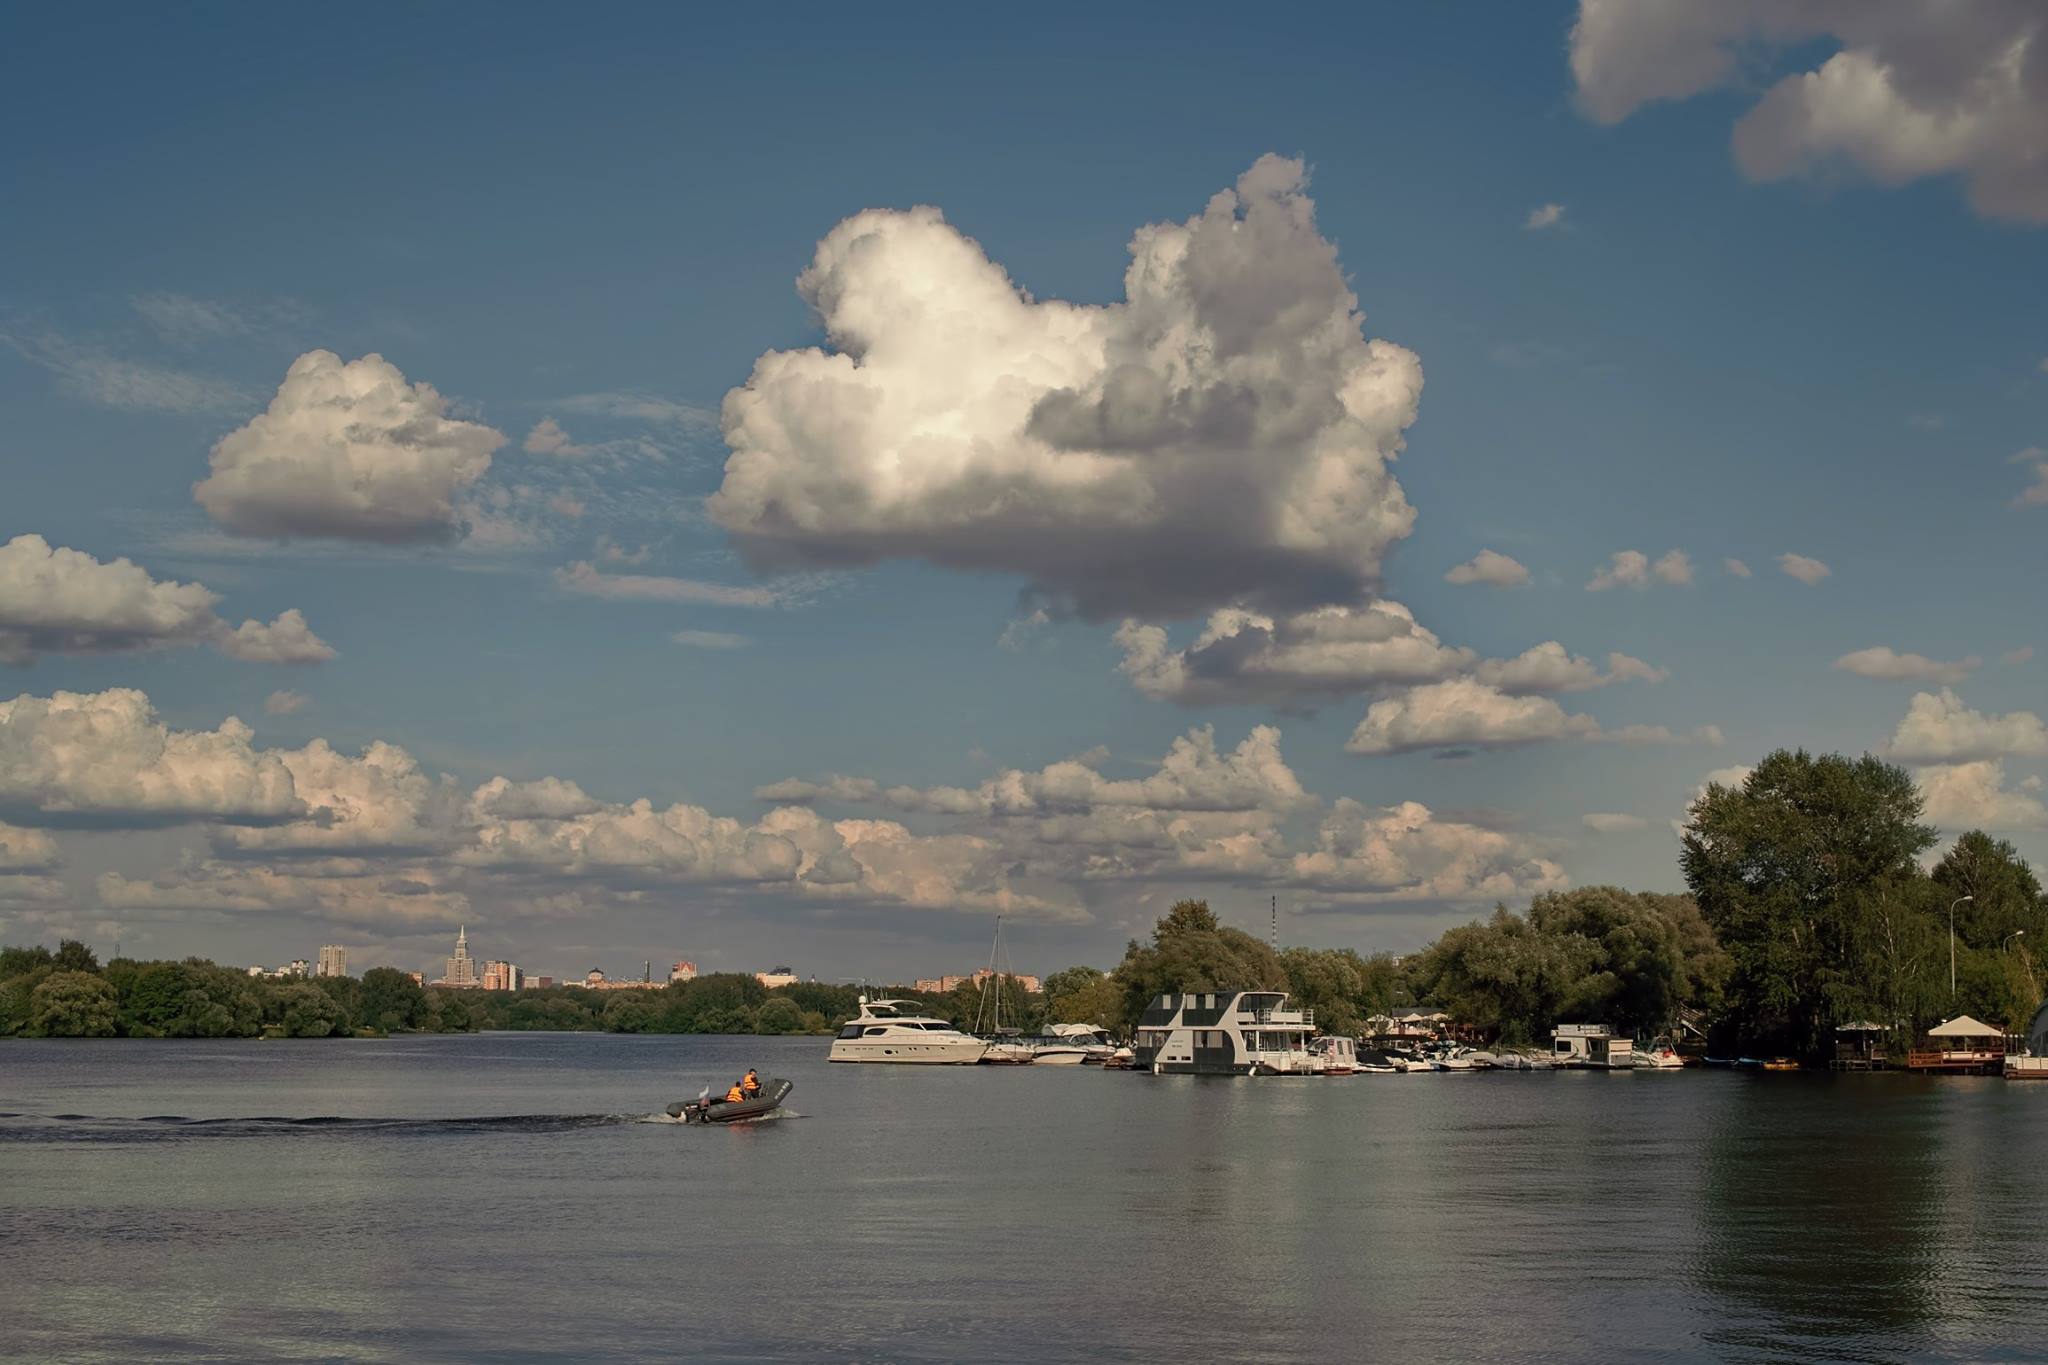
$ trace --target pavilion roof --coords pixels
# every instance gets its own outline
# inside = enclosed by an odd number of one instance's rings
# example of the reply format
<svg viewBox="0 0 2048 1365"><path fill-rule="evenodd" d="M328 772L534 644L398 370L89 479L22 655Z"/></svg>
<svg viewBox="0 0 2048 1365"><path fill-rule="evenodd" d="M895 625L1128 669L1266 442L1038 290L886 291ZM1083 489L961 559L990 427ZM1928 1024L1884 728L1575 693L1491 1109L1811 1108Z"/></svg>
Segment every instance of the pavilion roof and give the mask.
<svg viewBox="0 0 2048 1365"><path fill-rule="evenodd" d="M2003 1037L2002 1030L1965 1015L1945 1022L1929 1030L1929 1037Z"/></svg>

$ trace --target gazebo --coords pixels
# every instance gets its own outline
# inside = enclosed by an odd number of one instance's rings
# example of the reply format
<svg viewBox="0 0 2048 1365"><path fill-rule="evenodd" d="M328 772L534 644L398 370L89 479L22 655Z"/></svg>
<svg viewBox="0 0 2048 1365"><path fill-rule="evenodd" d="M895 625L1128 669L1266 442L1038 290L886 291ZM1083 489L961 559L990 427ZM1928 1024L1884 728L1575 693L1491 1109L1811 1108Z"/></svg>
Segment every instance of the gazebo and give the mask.
<svg viewBox="0 0 2048 1365"><path fill-rule="evenodd" d="M1978 1072L1995 1071L2001 1068L2006 1049L2005 1035L2002 1030L1965 1015L1946 1021L1930 1029L1909 1054L1907 1066L1911 1070Z"/></svg>
<svg viewBox="0 0 2048 1365"><path fill-rule="evenodd" d="M1836 1027L1835 1055L1832 1064L1835 1069L1856 1070L1870 1070L1883 1068L1889 1064L1886 1027L1874 1022L1859 1019Z"/></svg>

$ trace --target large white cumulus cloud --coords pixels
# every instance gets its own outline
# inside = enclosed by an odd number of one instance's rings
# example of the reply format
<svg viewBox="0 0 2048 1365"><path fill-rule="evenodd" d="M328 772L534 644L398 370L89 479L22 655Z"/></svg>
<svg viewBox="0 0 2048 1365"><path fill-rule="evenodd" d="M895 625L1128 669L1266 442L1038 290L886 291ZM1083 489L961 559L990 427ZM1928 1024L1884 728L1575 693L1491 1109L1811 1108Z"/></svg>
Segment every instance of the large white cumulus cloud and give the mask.
<svg viewBox="0 0 2048 1365"><path fill-rule="evenodd" d="M797 286L824 323L830 348L769 352L724 403L723 428L732 452L709 511L758 563L848 564L898 557L1025 575L1038 590L1090 616L1188 614L1227 604L1290 607L1357 600L1377 581L1382 555L1411 529L1413 514L1389 468L1416 413L1423 375L1411 351L1366 337L1332 244L1317 232L1302 163L1267 155L1187 222L1144 226L1132 238L1123 302L1100 306L1034 300L934 208L859 213L828 234Z"/></svg>
<svg viewBox="0 0 2048 1365"><path fill-rule="evenodd" d="M115 689L93 695L58 691L46 698L26 694L0 703L0 810L59 818L89 818L111 824L144 823L166 819L272 821L303 813L288 769L279 755L254 749L251 730L231 716L211 731L175 731L162 722L145 694L131 689Z"/></svg>
<svg viewBox="0 0 2048 1365"><path fill-rule="evenodd" d="M324 537L387 543L450 540L460 527L457 497L485 473L506 436L487 426L449 416L445 399L429 383L409 383L399 369L374 353L348 363L325 349L304 354L292 364L266 412L220 440L211 453L211 475L194 486L194 497L213 519L234 532L265 537Z"/></svg>
<svg viewBox="0 0 2048 1365"><path fill-rule="evenodd" d="M202 824L208 848L191 848L154 874L110 870L94 883L105 909L143 913L295 914L338 923L416 929L486 916L564 916L673 903L1010 914L1050 922L1085 922L1102 900L1141 904L1161 886L1295 888L1319 903L1466 902L1555 885L1562 875L1534 840L1437 816L1412 802L1376 810L1342 800L1329 807L1305 790L1281 752L1279 730L1257 726L1231 747L1197 726L1129 776L1105 773L1112 756L1100 749L1033 770L1007 769L976 786L888 787L863 776L776 784L761 794L775 804L756 815L726 815L689 802L603 801L566 778L491 779L470 789L424 770L405 748L378 740L351 754L317 739L299 748L257 749L248 730L230 718L213 731L170 731L139 692L18 698L0 707L0 869L20 885L59 864L55 842L37 826ZM886 807L904 819L820 812L825 801Z"/></svg>
<svg viewBox="0 0 2048 1365"><path fill-rule="evenodd" d="M314 634L298 609L289 609L269 624L251 619L234 628L215 614L217 595L201 584L159 580L125 557L103 562L86 552L52 545L40 535L22 534L0 546L0 663L25 665L44 653L109 653L209 644L231 657L251 662L318 663L335 657L335 651Z"/></svg>
<svg viewBox="0 0 2048 1365"><path fill-rule="evenodd" d="M1594 120L1614 124L1652 101L1681 99L1740 80L1745 47L1789 48L1821 38L1838 47L1816 67L1779 79L1734 127L1737 164L1752 180L1772 181L1851 164L1880 184L1897 185L1930 176L1958 175L1966 182L1971 204L1984 215L2048 223L2048 19L2048 6L2027 0L1583 0L1571 39L1571 60L1581 106Z"/></svg>

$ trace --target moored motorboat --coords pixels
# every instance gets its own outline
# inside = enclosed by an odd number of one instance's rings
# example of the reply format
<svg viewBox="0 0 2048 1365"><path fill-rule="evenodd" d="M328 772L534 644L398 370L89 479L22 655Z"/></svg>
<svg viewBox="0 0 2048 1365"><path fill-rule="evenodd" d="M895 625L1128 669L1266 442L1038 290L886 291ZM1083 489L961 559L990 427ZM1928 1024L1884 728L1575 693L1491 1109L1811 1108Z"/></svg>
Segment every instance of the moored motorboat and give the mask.
<svg viewBox="0 0 2048 1365"><path fill-rule="evenodd" d="M1635 1064L1637 1069L1654 1070L1681 1070L1685 1065L1683 1057L1668 1045L1656 1046L1635 1054Z"/></svg>
<svg viewBox="0 0 2048 1365"><path fill-rule="evenodd" d="M763 1085L758 1096L740 1101L712 1100L708 1088L694 1100L673 1102L667 1109L668 1116L681 1119L686 1123L731 1123L763 1118L775 1112L793 1089L793 1082L787 1079L770 1077Z"/></svg>
<svg viewBox="0 0 2048 1365"><path fill-rule="evenodd" d="M864 996L859 998L859 1016L841 1027L828 1053L831 1062L919 1064L972 1064L979 1061L989 1044L962 1032L946 1021L914 1013L916 1002L885 999L870 1001Z"/></svg>
<svg viewBox="0 0 2048 1365"><path fill-rule="evenodd" d="M987 1045L979 1060L981 1065L1031 1065L1038 1059L1034 1045L1017 1034L1005 1032L985 1040Z"/></svg>
<svg viewBox="0 0 2048 1365"><path fill-rule="evenodd" d="M1344 1035L1320 1035L1310 1040L1309 1048L1311 1055L1319 1065L1319 1073L1328 1076L1342 1076L1356 1074L1359 1058L1355 1039Z"/></svg>
<svg viewBox="0 0 2048 1365"><path fill-rule="evenodd" d="M1068 1023L1047 1025L1044 1036L1033 1040L1036 1063L1042 1065L1073 1065L1085 1063L1101 1064L1110 1059L1118 1049L1106 1030L1090 1024Z"/></svg>

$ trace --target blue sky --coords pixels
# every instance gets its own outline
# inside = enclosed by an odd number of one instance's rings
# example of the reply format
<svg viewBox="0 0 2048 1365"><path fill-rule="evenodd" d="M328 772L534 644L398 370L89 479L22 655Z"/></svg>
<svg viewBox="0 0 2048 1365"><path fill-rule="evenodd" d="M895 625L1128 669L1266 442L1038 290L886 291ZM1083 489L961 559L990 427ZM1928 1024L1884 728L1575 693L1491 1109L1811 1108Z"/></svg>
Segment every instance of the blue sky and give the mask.
<svg viewBox="0 0 2048 1365"><path fill-rule="evenodd" d="M2044 857L2041 625L2048 344L2041 322L2048 179L2024 157L2048 111L1917 61L1911 15L1847 17L1817 1L1666 28L1608 5L1299 10L1276 21L1218 5L1157 17L1066 7L1012 25L987 12L608 8L593 22L479 6L372 10L348 26L240 8L11 16L0 249L1 434L0 695L102 701L15 707L0 736L0 934L267 962L345 941L365 960L428 966L459 921L482 951L556 973L656 959L882 978L957 969L1008 907L1020 968L1108 961L1177 894L1199 894L1248 925L1279 895L1291 940L1400 951L1492 904L1565 883L1677 887L1673 821L1702 782L1781 745L1888 753L1920 771L1944 827L1988 826ZM1103 431L1135 420L1094 346L1182 402L1126 451L997 411L1010 385L1069 386ZM1956 71L2039 67L2048 38L2031 9L1987 5L1954 41ZM1133 233L1195 222L1233 186L1238 197L1166 278L1154 312L1124 304ZM1369 363L1422 383L1412 421L1346 426L1338 394ZM360 458L427 461L343 511L331 463L353 439ZM1289 490L1318 439L1355 461L1346 502ZM1202 686L1122 673L1127 618ZM1327 645L1330 620L1400 633L1407 663ZM1527 570L1517 587L1444 578L1485 549ZM321 428L320 385L381 387L349 421ZM1363 531L1395 498L1414 510L1406 534ZM751 379L762 404L742 430L723 399ZM792 287L833 240L824 298ZM1587 586L1625 550L1644 564L1607 591ZM1247 665L1245 612L1281 643ZM875 345L845 395L848 329ZM991 271L1030 294L1014 306L982 291ZM1186 652L1226 612L1225 650ZM1271 341L1311 314L1336 331ZM1314 438L1268 416L1318 412Z"/></svg>

